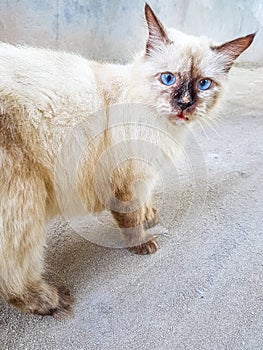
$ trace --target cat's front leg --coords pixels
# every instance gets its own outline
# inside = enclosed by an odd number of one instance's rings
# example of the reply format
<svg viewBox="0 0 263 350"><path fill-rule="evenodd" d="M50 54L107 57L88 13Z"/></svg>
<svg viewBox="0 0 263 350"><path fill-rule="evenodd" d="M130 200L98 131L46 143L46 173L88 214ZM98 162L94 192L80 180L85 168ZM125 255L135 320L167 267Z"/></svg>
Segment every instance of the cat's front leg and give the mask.
<svg viewBox="0 0 263 350"><path fill-rule="evenodd" d="M159 223L159 217L156 209L152 207L151 203L146 205L145 206L145 214L144 227L145 229L149 229L155 226Z"/></svg>
<svg viewBox="0 0 263 350"><path fill-rule="evenodd" d="M128 248L129 251L136 254L140 255L144 255L156 253L158 249L158 245L155 239L152 239L147 242L133 247Z"/></svg>
<svg viewBox="0 0 263 350"><path fill-rule="evenodd" d="M132 210L132 209L129 203L131 196L126 193L118 193L116 197L118 198L119 204L118 210L111 210L113 216L117 222L124 235L126 245L128 250L136 254L144 255L149 254L155 253L158 249L158 245L154 237L149 236L144 229L154 226L157 222L155 221L157 220L156 211L152 208L147 208L144 206L140 207L138 206L136 210Z"/></svg>

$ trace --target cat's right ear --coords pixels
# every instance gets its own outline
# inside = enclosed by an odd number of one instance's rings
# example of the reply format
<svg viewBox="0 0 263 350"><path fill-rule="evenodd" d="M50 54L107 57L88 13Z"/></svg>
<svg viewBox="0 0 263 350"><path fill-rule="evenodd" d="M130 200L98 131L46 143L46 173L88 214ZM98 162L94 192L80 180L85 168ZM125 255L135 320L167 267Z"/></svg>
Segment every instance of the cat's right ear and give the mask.
<svg viewBox="0 0 263 350"><path fill-rule="evenodd" d="M254 33L238 38L220 45L211 47L213 51L214 51L224 56L226 61L225 65L225 69L227 73L230 69L236 58L238 58L240 54L246 50L252 43L256 34L257 33Z"/></svg>
<svg viewBox="0 0 263 350"><path fill-rule="evenodd" d="M146 3L145 6L145 16L148 28L148 39L146 45L146 56L150 56L152 50L154 50L164 44L168 44L172 42L170 40L168 37L164 27L160 21L156 16L150 6Z"/></svg>

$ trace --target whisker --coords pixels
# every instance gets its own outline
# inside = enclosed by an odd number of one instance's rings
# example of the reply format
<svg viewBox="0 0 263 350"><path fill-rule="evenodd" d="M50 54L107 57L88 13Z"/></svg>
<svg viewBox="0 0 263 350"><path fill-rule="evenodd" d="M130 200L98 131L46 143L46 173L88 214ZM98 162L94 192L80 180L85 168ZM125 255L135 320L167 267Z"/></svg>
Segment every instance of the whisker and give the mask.
<svg viewBox="0 0 263 350"><path fill-rule="evenodd" d="M204 123L207 123L205 124L209 126L208 127L212 128L211 129L217 136L221 137L223 136L219 134L216 129L212 126L211 125L208 121L208 120L204 118L203 119L201 115L200 118Z"/></svg>
<svg viewBox="0 0 263 350"><path fill-rule="evenodd" d="M203 132L207 139L208 138L209 138L200 120L201 119L197 119L198 123L200 126Z"/></svg>
<svg viewBox="0 0 263 350"><path fill-rule="evenodd" d="M219 126L219 118L215 117L212 118L208 116L205 117L213 124L217 127Z"/></svg>

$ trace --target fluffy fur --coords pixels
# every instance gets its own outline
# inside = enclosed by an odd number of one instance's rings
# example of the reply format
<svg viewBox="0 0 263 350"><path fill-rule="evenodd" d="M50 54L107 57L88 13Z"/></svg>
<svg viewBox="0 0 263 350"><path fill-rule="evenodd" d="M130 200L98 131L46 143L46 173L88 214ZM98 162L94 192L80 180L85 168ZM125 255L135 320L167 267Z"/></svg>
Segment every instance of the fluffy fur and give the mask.
<svg viewBox="0 0 263 350"><path fill-rule="evenodd" d="M155 252L157 248L156 240L148 238L145 229L154 225L158 220L150 198L155 178L150 168L135 158L143 149L137 141L142 137L151 145L158 145L164 152L165 156L173 154L176 150L169 138L162 136L167 133L179 138L184 128L177 125L182 118L187 124L201 116L205 118L218 101L230 68L235 58L249 46L254 38L253 34L219 46L213 45L208 39L189 36L172 29L165 29L147 4L145 10L149 34L145 52L137 57L132 64L126 65L99 64L75 55L30 47L18 47L6 44L0 44L0 264L0 275L1 287L8 301L24 311L47 315L57 315L68 311L72 302L69 292L49 285L42 279L46 221L58 214L74 215L78 213L78 197L85 209L92 213L100 212L106 208L110 209L125 237L126 246L135 253L146 254ZM172 72L176 77L176 83L168 87L159 80L162 72ZM204 78L212 79L212 87L206 91L198 91L197 81ZM192 105L182 111L176 101L180 90L180 99L187 103L192 98ZM160 163L154 149L145 147L148 158ZM156 127L154 133L140 124L147 122ZM121 115L122 122L114 120L113 113ZM139 180L145 184L144 189L133 184ZM122 142L126 144L124 148L111 148ZM113 107L117 105L122 105L116 113ZM105 151L108 155L101 164ZM86 143L85 152L80 156Z"/></svg>

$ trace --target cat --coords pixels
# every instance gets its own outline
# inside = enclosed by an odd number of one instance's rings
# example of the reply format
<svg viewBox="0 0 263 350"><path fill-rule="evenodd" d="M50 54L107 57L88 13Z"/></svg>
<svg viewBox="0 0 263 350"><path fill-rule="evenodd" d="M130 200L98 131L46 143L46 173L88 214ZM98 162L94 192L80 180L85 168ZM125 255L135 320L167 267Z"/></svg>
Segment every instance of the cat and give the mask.
<svg viewBox="0 0 263 350"><path fill-rule="evenodd" d="M158 221L156 210L152 205L150 194L154 186L150 171L129 155L136 146L136 136L127 148L127 162L114 168L116 154L120 154L120 148L106 159L110 164L106 170L96 164L106 150L120 140L127 140L127 135L141 133L137 124L129 127L128 121L136 119L138 110L139 119L143 122L143 114L138 107L132 107L124 124L114 129L108 114L114 106L145 106L147 120L153 118L158 125L180 136L184 127L181 123L190 124L214 110L219 101L226 82L228 73L234 61L253 41L255 33L218 45L206 38L187 35L173 29L166 29L147 3L145 12L148 34L145 51L137 56L132 63L125 65L104 64L87 60L77 55L37 48L13 46L2 42L0 46L0 206L0 278L1 288L7 301L20 310L37 314L59 316L71 311L73 299L65 287L58 288L43 280L44 264L45 229L47 221L56 215L65 213L61 208L64 204L59 197L61 193L66 194L65 212L70 211L74 201L67 186L74 180L67 166L74 163L82 135L90 142L94 134L92 130L102 130L97 139L90 143L86 155L82 158L74 186L86 210L94 214L109 208L125 238L126 245L130 251L139 254L155 253L158 247L155 239L147 236L146 229L155 225ZM156 134L149 134L152 143L162 143L162 130ZM146 182L147 197L139 185L135 191L133 184L138 180ZM67 133L73 129L73 143L65 142ZM173 154L172 145L165 139L162 146ZM93 175L99 173L97 186ZM65 144L64 155L61 151L61 144ZM114 171L109 174L110 166ZM139 193L144 193L142 200ZM85 127L79 129L78 124Z"/></svg>

